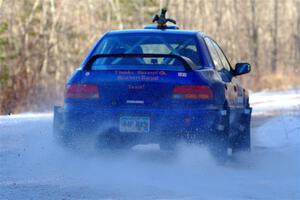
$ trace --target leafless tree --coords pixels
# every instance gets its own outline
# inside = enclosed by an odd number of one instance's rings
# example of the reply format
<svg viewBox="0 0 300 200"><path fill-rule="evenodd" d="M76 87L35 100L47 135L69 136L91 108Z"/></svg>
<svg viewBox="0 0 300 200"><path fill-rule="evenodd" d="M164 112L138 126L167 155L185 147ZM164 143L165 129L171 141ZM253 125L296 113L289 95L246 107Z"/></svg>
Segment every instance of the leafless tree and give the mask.
<svg viewBox="0 0 300 200"><path fill-rule="evenodd" d="M213 37L221 46L233 65L239 61L249 61L253 66L254 73L239 79L254 91L264 88L275 88L280 86L299 85L300 81L299 77L300 73L299 67L300 59L300 0L270 0L266 1L250 0L239 1L235 0L212 0L208 1L202 0L80 0L76 1L68 0L0 0L0 113L9 113L33 110L49 110L54 104L61 103L65 82L68 76L80 65L81 61L92 45L103 33L113 29L141 28L145 24L150 23L153 16L162 7L168 7L168 16L177 20L177 25L183 29L190 29L202 31Z"/></svg>

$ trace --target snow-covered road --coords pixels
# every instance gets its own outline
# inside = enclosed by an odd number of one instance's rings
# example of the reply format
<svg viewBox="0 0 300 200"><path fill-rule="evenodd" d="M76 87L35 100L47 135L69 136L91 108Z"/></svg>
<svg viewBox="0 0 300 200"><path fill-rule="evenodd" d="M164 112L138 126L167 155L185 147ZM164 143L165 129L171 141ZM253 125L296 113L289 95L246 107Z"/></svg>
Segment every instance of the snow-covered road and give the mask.
<svg viewBox="0 0 300 200"><path fill-rule="evenodd" d="M0 116L0 200L35 199L158 199L280 199L300 199L300 93L265 93L253 94L252 104L254 108L254 115L252 141L253 148L252 152L237 155L234 161L224 166L217 165L205 148L196 146L182 146L177 156L159 151L157 145L139 146L135 147L132 152L120 155L100 154L93 151L77 154L65 151L55 144L52 137L52 114L27 114L8 116ZM266 105L272 101L272 108Z"/></svg>

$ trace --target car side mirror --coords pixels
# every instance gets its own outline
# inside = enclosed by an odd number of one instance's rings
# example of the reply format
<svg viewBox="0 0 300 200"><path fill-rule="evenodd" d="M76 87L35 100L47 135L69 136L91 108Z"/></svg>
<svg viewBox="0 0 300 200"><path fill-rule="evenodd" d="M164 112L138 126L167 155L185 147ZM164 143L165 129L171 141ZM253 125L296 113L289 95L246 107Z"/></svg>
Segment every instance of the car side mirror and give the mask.
<svg viewBox="0 0 300 200"><path fill-rule="evenodd" d="M235 69L233 71L233 75L236 76L248 73L251 71L251 65L248 63L238 63L235 65Z"/></svg>

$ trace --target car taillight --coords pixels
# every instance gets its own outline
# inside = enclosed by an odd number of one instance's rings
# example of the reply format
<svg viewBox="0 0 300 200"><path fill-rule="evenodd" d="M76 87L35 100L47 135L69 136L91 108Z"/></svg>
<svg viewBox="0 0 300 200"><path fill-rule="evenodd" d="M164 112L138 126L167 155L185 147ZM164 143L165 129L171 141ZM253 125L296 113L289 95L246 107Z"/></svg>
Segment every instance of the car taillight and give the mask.
<svg viewBox="0 0 300 200"><path fill-rule="evenodd" d="M188 99L193 100L200 99L209 100L213 98L213 93L211 89L207 86L203 85L178 85L180 86L175 86L173 90L173 98L176 99Z"/></svg>
<svg viewBox="0 0 300 200"><path fill-rule="evenodd" d="M66 87L65 94L65 98L82 99L80 98L90 99L99 98L99 93L97 85L85 84L74 84L70 85L67 85Z"/></svg>

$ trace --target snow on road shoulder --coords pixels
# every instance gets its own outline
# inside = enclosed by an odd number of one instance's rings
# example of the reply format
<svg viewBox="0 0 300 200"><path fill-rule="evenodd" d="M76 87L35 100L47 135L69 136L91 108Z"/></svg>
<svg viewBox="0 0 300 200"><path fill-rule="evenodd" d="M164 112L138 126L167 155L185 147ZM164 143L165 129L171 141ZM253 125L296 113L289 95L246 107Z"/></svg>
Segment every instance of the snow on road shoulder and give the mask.
<svg viewBox="0 0 300 200"><path fill-rule="evenodd" d="M253 139L252 144L257 147L293 147L297 146L296 147L300 145L300 116L279 116L272 118L266 122L266 123L259 127L255 129L254 130L252 134L253 136L252 141Z"/></svg>
<svg viewBox="0 0 300 200"><path fill-rule="evenodd" d="M268 92L266 91L255 93L250 94L250 103L253 108L253 114L259 114L278 113L287 112L287 111L292 113L299 114L300 116L300 89L297 89L293 90L277 92Z"/></svg>
<svg viewBox="0 0 300 200"><path fill-rule="evenodd" d="M291 146L295 147L300 145L300 89L285 91L275 92L271 92L263 91L265 92L252 93L250 96L250 102L253 109L253 115L269 115L268 120L263 121L267 121L259 127L255 128L252 133L252 145L258 147L291 147Z"/></svg>
<svg viewBox="0 0 300 200"><path fill-rule="evenodd" d="M36 121L37 119L42 120L48 120L52 118L53 114L54 113L22 113L22 114L4 115L0 115L0 129L3 127L8 125L11 124L25 123L29 121Z"/></svg>

